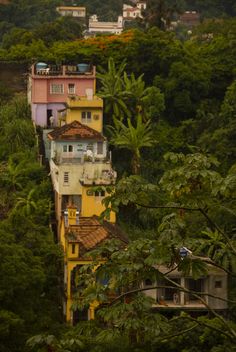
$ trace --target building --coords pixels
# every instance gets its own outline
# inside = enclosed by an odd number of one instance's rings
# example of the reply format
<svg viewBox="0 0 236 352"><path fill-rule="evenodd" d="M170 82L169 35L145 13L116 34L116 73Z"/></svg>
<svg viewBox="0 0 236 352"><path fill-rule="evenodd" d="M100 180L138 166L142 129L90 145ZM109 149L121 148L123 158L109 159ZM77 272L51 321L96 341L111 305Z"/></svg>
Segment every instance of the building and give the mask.
<svg viewBox="0 0 236 352"><path fill-rule="evenodd" d="M59 120L59 112L64 109L65 109L68 96L73 95L82 96L86 97L88 91L93 94L95 94L96 84L96 70L94 66L88 64L68 65L56 65L44 63L37 63L32 65L28 80L28 101L31 106L32 118L35 124L45 128L46 127L53 127L58 126Z"/></svg>
<svg viewBox="0 0 236 352"><path fill-rule="evenodd" d="M129 5L125 4L123 4L123 19L126 20L133 20L137 18L143 18L142 12L146 9L146 2L144 1L137 1L134 5L134 6Z"/></svg>
<svg viewBox="0 0 236 352"><path fill-rule="evenodd" d="M157 288L144 291L145 294L153 298L156 303L152 305L154 309L174 311L179 310L184 310L192 312L199 312L201 313L208 310L205 304L197 297L193 293L198 292L202 298L210 308L218 311L223 312L228 308L226 300L227 300L227 273L219 268L209 264L208 267L208 274L196 280L194 280L192 276L185 276L179 271L176 269L166 276L173 282L187 289L192 291L192 293L182 291L172 287L175 285L165 279L154 282L148 279L144 282L143 287L147 288L153 286L160 286ZM161 267L157 268L163 273L170 271L170 268ZM212 297L214 295L220 298L219 299ZM168 286L173 286L169 288ZM204 295L204 293L209 295Z"/></svg>
<svg viewBox="0 0 236 352"><path fill-rule="evenodd" d="M194 11L187 11L185 12L179 16L179 18L178 23L183 25L189 28L191 28L200 24L200 14L198 12Z"/></svg>
<svg viewBox="0 0 236 352"><path fill-rule="evenodd" d="M93 95L93 90L86 89L86 97L81 97L74 95L70 95L68 98L65 109L59 112L59 119L61 126L65 123L69 123L76 120L82 123L82 124L86 124L96 130L102 133L103 129L103 100L95 95Z"/></svg>
<svg viewBox="0 0 236 352"><path fill-rule="evenodd" d="M101 133L90 127L77 121L75 121L55 129L48 134L49 139L51 143L50 170L55 196L55 202L56 218L60 227L61 215L65 210L68 204L74 204L82 217L90 217L94 215L100 215L105 208L102 204L102 200L106 195L106 191L101 187L104 186L114 184L116 180L116 172L112 169L110 153L108 151L106 138ZM115 214L112 212L110 221L115 222ZM94 191L94 186L99 186L101 189Z"/></svg>
<svg viewBox="0 0 236 352"><path fill-rule="evenodd" d="M122 16L119 16L117 22L102 22L98 21L97 15L94 15L89 18L89 24L88 29L85 34L85 36L89 36L99 34L121 34L121 33L123 30L123 20Z"/></svg>
<svg viewBox="0 0 236 352"><path fill-rule="evenodd" d="M87 320L94 319L96 306L98 306L97 302L92 303L88 308L82 311L70 309L75 298L77 301L82 293L83 287L79 282L79 270L83 265L91 263L91 259L90 259L84 255L89 251L94 249L106 240L114 238L119 239L124 246L127 242L127 239L118 226L104 221L101 225L101 223L96 216L90 217L80 217L75 206L68 206L62 218L61 229L61 242L65 253L64 262L64 279L65 291L64 310L66 321L75 324L80 320Z"/></svg>
<svg viewBox="0 0 236 352"><path fill-rule="evenodd" d="M70 6L60 6L56 8L57 12L62 16L70 16L76 19L81 20L84 22L85 22L86 18L86 7Z"/></svg>

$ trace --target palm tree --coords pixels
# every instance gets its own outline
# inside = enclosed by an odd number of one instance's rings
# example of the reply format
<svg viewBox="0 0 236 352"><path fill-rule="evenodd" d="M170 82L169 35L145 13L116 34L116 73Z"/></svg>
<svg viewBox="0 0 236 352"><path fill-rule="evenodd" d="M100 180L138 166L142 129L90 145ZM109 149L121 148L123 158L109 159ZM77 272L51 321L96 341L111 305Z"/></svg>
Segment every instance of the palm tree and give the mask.
<svg viewBox="0 0 236 352"><path fill-rule="evenodd" d="M127 106L127 97L130 95L125 90L124 84L122 76L126 65L123 61L117 69L116 67L113 58L109 58L108 63L108 69L107 71L100 68L101 73L97 73L97 76L101 84L101 88L98 94L101 98L105 99L105 112L110 113L118 118L122 120L125 115L129 116L130 114L129 110Z"/></svg>
<svg viewBox="0 0 236 352"><path fill-rule="evenodd" d="M36 190L34 187L27 195L26 197L18 197L15 205L15 209L22 208L23 214L29 216L27 215L31 215L37 208L37 205L34 199L34 194Z"/></svg>
<svg viewBox="0 0 236 352"><path fill-rule="evenodd" d="M128 126L127 126L119 120L115 120L115 127L109 127L112 134L111 143L120 148L126 148L132 152L132 158L131 165L133 174L140 174L140 161L141 157L140 150L144 147L149 147L153 146L155 142L152 133L150 122L150 120L144 123L142 119L141 115L138 115L136 121L136 126L132 125L130 118L127 122Z"/></svg>

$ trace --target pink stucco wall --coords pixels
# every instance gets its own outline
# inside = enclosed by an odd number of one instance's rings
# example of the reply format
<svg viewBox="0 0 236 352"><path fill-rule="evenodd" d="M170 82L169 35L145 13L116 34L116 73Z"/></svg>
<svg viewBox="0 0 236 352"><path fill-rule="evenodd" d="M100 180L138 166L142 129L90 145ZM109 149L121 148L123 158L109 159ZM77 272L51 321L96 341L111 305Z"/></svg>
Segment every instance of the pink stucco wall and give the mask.
<svg viewBox="0 0 236 352"><path fill-rule="evenodd" d="M58 102L62 103L67 101L68 94L68 84L75 84L75 94L79 96L86 96L86 89L89 88L94 90L95 78L93 77L89 78L79 77L70 78L72 77L49 77L32 78L32 103L58 103ZM64 84L64 94L50 94L50 88L51 84Z"/></svg>

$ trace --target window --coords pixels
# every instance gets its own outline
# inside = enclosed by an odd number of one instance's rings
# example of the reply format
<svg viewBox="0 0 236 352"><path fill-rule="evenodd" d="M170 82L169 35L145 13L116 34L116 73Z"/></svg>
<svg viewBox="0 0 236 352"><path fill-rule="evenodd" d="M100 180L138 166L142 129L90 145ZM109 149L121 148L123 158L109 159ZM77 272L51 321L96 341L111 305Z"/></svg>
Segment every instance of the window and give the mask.
<svg viewBox="0 0 236 352"><path fill-rule="evenodd" d="M187 281L188 283L187 288L192 291L195 292L199 292L197 293L203 292L204 288L204 280L202 279L198 279L196 280L192 279L188 279ZM190 293L189 296L189 300L191 301L196 300L200 299L199 298Z"/></svg>
<svg viewBox="0 0 236 352"><path fill-rule="evenodd" d="M216 281L215 282L215 288L222 288L222 281L218 280Z"/></svg>
<svg viewBox="0 0 236 352"><path fill-rule="evenodd" d="M50 93L53 94L63 94L64 92L64 85L62 84L51 84L50 89Z"/></svg>
<svg viewBox="0 0 236 352"><path fill-rule="evenodd" d="M75 94L75 84L71 83L69 83L68 86L68 93L71 94Z"/></svg>
<svg viewBox="0 0 236 352"><path fill-rule="evenodd" d="M63 145L63 152L66 152L64 153L69 152L73 152L73 146L71 145Z"/></svg>
<svg viewBox="0 0 236 352"><path fill-rule="evenodd" d="M69 182L69 172L64 172L64 184L68 184Z"/></svg>
<svg viewBox="0 0 236 352"><path fill-rule="evenodd" d="M178 289L176 288L165 288L164 291L164 299L167 301L173 301L175 297L175 294L178 293ZM179 285L180 283L180 279L176 278L172 278L174 279L170 279L174 282ZM174 286L174 284L171 284L167 282L165 282L165 285L168 286Z"/></svg>
<svg viewBox="0 0 236 352"><path fill-rule="evenodd" d="M97 142L97 154L103 154L103 142Z"/></svg>
<svg viewBox="0 0 236 352"><path fill-rule="evenodd" d="M85 123L91 122L91 118L92 116L91 111L83 111L82 114L82 122Z"/></svg>
<svg viewBox="0 0 236 352"><path fill-rule="evenodd" d="M91 143L89 143L86 148L87 152L89 150L93 152L93 144Z"/></svg>
<svg viewBox="0 0 236 352"><path fill-rule="evenodd" d="M77 150L78 152L82 152L84 150L83 145L82 143L77 145Z"/></svg>
<svg viewBox="0 0 236 352"><path fill-rule="evenodd" d="M75 254L75 244L73 242L72 247L72 254Z"/></svg>
<svg viewBox="0 0 236 352"><path fill-rule="evenodd" d="M99 191L95 191L95 197L104 197L105 195L105 191L103 190Z"/></svg>

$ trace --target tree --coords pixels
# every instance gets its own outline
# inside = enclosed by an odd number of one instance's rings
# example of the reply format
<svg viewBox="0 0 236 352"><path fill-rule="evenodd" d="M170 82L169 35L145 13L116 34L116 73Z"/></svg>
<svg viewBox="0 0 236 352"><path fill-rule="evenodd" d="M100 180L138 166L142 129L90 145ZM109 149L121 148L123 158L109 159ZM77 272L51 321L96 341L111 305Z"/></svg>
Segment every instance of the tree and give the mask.
<svg viewBox="0 0 236 352"><path fill-rule="evenodd" d="M235 268L236 244L234 236L235 212L236 205L235 200L235 173L231 171L225 176L220 175L215 169L218 164L214 158L197 153L187 155L170 153L166 156L171 168L165 172L158 185L145 184L139 176L132 176L120 180L108 199L104 199L105 204L113 210L118 210L119 206L125 206L132 204L139 208L152 209L162 214L162 220L158 227L153 229L155 233L153 239L144 238L132 241L126 248L121 248L117 241L109 241L88 254L95 261L90 265L85 266L80 272L87 286L82 296L82 304L87 304L96 300L102 305L97 309L98 323L102 322L102 331L95 336L95 341L103 338L104 342L124 336L130 348L140 348L144 350L147 346L155 351L156 347L172 351L171 346L172 339L177 343L176 336L188 337L193 331L200 335L210 330L214 334L220 334L218 340L211 341L207 340L213 350L216 343L219 349L228 346L234 346L236 337L236 330L234 322L227 319L220 315L205 302L204 297L208 295L213 298L218 296L205 293L194 292L176 283L160 270L160 265L169 268L168 272L177 268L187 277L190 273L194 279L207 275L209 263L226 271L231 276L235 276ZM154 313L150 310L152 302L141 293L151 289L161 287L161 285L178 289L195 295L205 305L214 319L210 319L201 317L197 319L185 313L171 319L163 318L159 311ZM183 245L191 248L194 252L183 259L180 255L180 249ZM143 288L141 283L147 279L158 284ZM106 287L99 284L104 276L110 278ZM230 255L232 265L222 257L221 253ZM215 243L206 241L206 233L208 237L215 238ZM219 212L223 213L225 218L219 223ZM112 292L120 292L116 298L111 298ZM107 258L103 262L98 264L98 258ZM234 300L228 300L228 304L236 304ZM89 267L92 275L86 275ZM200 242L206 245L199 247ZM165 199L161 194L165 191ZM158 283L160 278L164 284ZM201 352L201 346L196 350ZM231 208L226 207L230 204Z"/></svg>
<svg viewBox="0 0 236 352"><path fill-rule="evenodd" d="M108 63L108 70L106 71L100 68L101 73L98 73L97 76L101 83L101 88L98 95L105 99L105 112L109 113L113 116L122 120L124 116L130 114L127 105L127 97L128 93L124 90L124 86L122 77L126 64L123 62L119 67L117 71L115 65L113 58L109 58Z"/></svg>
<svg viewBox="0 0 236 352"><path fill-rule="evenodd" d="M110 130L112 133L111 143L120 148L126 148L132 152L132 161L131 159L132 173L135 174L140 174L140 162L141 156L140 152L141 148L146 147L151 147L154 143L152 136L150 121L143 123L141 115L138 115L136 121L136 127L132 124L130 119L128 119L128 126L121 122L122 121L116 120L115 123L116 127L110 127Z"/></svg>
<svg viewBox="0 0 236 352"><path fill-rule="evenodd" d="M0 350L4 352L19 352L24 350L26 339L36 333L52 330L54 334L61 322L59 292L62 257L60 248L54 242L53 234L49 227L50 205L50 189L46 170L39 165L36 158L37 154L34 150L36 142L32 122L29 118L29 109L24 100L17 98L0 107L0 118L1 122L0 139L1 144L0 185L1 196L0 203L0 254L1 258L0 265L1 274L0 285ZM20 122L26 129L15 132L20 146L16 153L11 153L15 146L11 147L14 141L15 135L8 145L4 144L9 136L5 135L9 130L9 125L14 124L15 117L20 127ZM32 140L29 134L26 139L26 132L32 133Z"/></svg>
<svg viewBox="0 0 236 352"><path fill-rule="evenodd" d="M169 27L171 21L174 14L180 12L181 10L181 3L174 0L170 1L166 0L148 0L146 9L144 12L144 17L145 21L149 27L156 26L161 29L163 30Z"/></svg>

